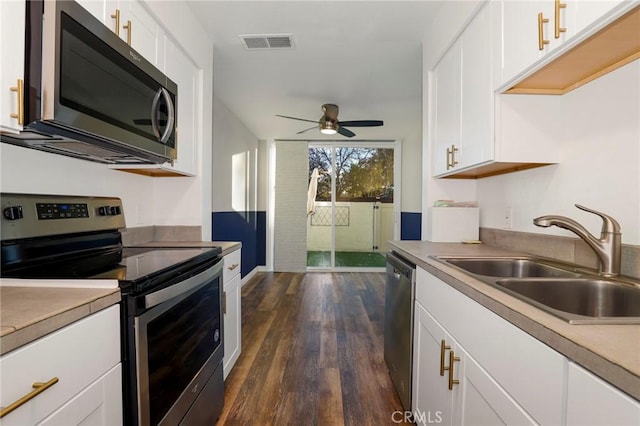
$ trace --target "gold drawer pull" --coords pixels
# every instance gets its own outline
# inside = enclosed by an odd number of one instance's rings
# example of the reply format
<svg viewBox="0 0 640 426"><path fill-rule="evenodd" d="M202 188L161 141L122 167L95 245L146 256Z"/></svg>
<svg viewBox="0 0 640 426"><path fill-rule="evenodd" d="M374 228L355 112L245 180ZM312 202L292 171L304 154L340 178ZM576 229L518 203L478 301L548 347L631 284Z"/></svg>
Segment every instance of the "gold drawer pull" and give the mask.
<svg viewBox="0 0 640 426"><path fill-rule="evenodd" d="M132 33L132 25L130 19L129 21L128 19L127 24L123 25L123 28L127 30L127 43L130 47L131 46L131 42L132 36L131 31Z"/></svg>
<svg viewBox="0 0 640 426"><path fill-rule="evenodd" d="M544 37L544 31L543 24L549 22L549 18L543 18L543 14L542 12L538 14L538 40L539 50L543 50L544 49L544 45L549 44L549 40L545 40Z"/></svg>
<svg viewBox="0 0 640 426"><path fill-rule="evenodd" d="M447 170L454 167L458 164L458 162L455 158L455 153L458 152L458 148L455 147L455 145L451 145L451 148L447 148Z"/></svg>
<svg viewBox="0 0 640 426"><path fill-rule="evenodd" d="M566 28L561 27L560 24L560 9L563 9L567 7L567 3L560 3L560 0L555 0L555 15L554 19L555 25L555 37L557 40L560 36L560 33L565 32L566 32Z"/></svg>
<svg viewBox="0 0 640 426"><path fill-rule="evenodd" d="M11 118L17 119L19 125L24 125L24 98L23 100L24 94L24 81L18 78L16 87L10 87L10 90L17 93L17 105L18 109L17 113L10 114Z"/></svg>
<svg viewBox="0 0 640 426"><path fill-rule="evenodd" d="M229 265L228 270L232 270L231 271L235 269L240 265L238 264L234 264L230 266Z"/></svg>
<svg viewBox="0 0 640 426"><path fill-rule="evenodd" d="M34 390L19 399L0 411L0 418L8 414L35 397L49 388L55 384L58 383L59 379L55 377L45 383L39 382L34 382L32 386Z"/></svg>
<svg viewBox="0 0 640 426"><path fill-rule="evenodd" d="M449 353L449 365L448 369L449 373L448 382L448 386L449 390L453 390L453 385L456 384L460 384L459 380L453 378L454 376L454 362L456 362L460 361L460 357L456 357L454 354L454 350Z"/></svg>
<svg viewBox="0 0 640 426"><path fill-rule="evenodd" d="M119 36L120 20L120 11L121 10L117 9L115 10L115 14L110 14L111 18L115 19L115 31L114 31L117 36Z"/></svg>
<svg viewBox="0 0 640 426"><path fill-rule="evenodd" d="M444 377L444 371L448 370L449 368L450 367L445 367L445 351L451 349L451 347L447 345L446 344L444 339L442 339L441 342L441 349L440 370L440 375Z"/></svg>

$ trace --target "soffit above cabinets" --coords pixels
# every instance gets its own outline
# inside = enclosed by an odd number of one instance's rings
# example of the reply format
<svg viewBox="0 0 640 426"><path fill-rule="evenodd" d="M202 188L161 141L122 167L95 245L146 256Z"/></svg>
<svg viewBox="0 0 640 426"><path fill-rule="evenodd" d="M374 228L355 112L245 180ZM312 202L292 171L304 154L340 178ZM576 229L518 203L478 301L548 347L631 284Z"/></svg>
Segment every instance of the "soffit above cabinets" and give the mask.
<svg viewBox="0 0 640 426"><path fill-rule="evenodd" d="M640 58L640 5L626 14L585 40L576 45L529 76L507 89L504 93L535 94L553 94L560 95L566 93L583 85L628 63Z"/></svg>

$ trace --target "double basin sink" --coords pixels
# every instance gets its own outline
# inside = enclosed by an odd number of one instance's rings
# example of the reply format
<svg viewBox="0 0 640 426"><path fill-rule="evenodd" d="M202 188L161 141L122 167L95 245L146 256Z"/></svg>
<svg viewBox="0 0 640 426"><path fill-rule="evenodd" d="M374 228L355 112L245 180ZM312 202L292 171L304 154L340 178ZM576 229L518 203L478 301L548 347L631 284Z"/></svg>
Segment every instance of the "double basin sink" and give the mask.
<svg viewBox="0 0 640 426"><path fill-rule="evenodd" d="M640 324L640 282L604 277L580 271L568 265L530 257L495 257L489 258L435 257L435 258L503 291L558 317L572 324Z"/></svg>

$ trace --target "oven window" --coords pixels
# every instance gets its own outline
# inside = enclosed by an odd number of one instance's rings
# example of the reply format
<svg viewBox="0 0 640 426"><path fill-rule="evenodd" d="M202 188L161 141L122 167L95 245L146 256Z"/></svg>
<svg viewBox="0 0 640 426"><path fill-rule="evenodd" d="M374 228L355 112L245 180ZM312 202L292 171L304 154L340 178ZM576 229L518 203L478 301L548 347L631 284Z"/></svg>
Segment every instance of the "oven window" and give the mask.
<svg viewBox="0 0 640 426"><path fill-rule="evenodd" d="M214 281L194 293L163 314L151 321L147 326L150 417L151 424L158 424L206 361L221 343L221 335L220 296L219 291L220 281L218 277Z"/></svg>

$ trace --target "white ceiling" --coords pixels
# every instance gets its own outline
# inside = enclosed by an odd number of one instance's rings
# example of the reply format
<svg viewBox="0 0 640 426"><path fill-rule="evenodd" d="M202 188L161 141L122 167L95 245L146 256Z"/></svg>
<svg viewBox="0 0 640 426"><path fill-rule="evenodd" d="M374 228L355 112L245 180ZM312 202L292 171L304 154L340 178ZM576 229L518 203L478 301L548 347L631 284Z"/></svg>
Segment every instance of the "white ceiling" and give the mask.
<svg viewBox="0 0 640 426"><path fill-rule="evenodd" d="M314 124L275 117L279 114L317 120L322 116L321 104L334 103L340 106L339 120L383 119L385 126L372 128L351 128L357 135L354 139L394 139L420 134L422 86L422 41L431 17L442 4L438 1L193 1L189 4L214 41L214 93L259 139L284 138L328 139L314 129L299 136L295 133ZM295 45L293 50L246 50L239 36L246 34L292 34ZM336 139L348 139L337 134Z"/></svg>

